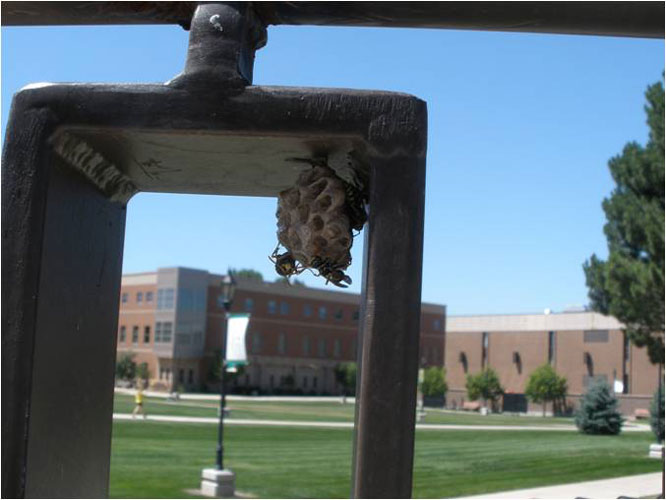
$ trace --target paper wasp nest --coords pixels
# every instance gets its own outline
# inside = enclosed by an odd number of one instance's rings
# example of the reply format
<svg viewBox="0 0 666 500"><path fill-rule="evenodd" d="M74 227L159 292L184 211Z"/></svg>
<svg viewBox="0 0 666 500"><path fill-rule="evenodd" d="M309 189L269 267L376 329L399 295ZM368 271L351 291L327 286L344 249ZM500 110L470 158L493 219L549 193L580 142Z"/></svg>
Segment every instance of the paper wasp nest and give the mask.
<svg viewBox="0 0 666 500"><path fill-rule="evenodd" d="M316 165L301 174L293 187L279 193L277 214L278 224L278 241L287 251L279 255L277 248L272 257L279 274L287 277L309 268L337 286L346 287L344 283L351 284L351 279L343 273L351 263L350 251L353 240L352 229L360 230L366 219L362 195L355 187L339 178L329 166Z"/></svg>

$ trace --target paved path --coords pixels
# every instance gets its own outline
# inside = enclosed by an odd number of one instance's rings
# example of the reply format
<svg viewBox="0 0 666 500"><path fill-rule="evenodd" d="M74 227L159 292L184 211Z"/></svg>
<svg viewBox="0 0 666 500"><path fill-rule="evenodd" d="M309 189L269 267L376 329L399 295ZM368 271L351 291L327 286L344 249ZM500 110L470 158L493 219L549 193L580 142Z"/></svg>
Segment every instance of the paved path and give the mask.
<svg viewBox="0 0 666 500"><path fill-rule="evenodd" d="M564 425L536 426L524 426L508 425L504 426L494 425L465 425L443 424L416 424L416 430L462 430L477 431L481 430L498 431L564 431L568 432L577 431L574 426ZM253 419L241 419L225 418L225 425L271 426L292 427L331 428L338 428L353 429L353 422L302 421L298 420L275 420ZM216 424L220 421L217 417L199 417L156 415L148 415L146 420L150 421ZM132 420L132 414L124 414L114 413L113 418L117 420ZM136 420L143 420L140 416Z"/></svg>
<svg viewBox="0 0 666 500"><path fill-rule="evenodd" d="M498 493L467 497L462 497L467 500L476 499L542 499L565 498L589 498L593 499L604 498L616 498L620 497L637 498L653 496L661 493L662 483L662 474L658 473L644 474L610 479L590 481L553 486L509 491Z"/></svg>
<svg viewBox="0 0 666 500"><path fill-rule="evenodd" d="M225 399L233 401L266 401L289 402L300 402L304 403L313 402L329 402L342 404L342 396L254 396L232 395L227 395ZM214 401L220 401L220 394L207 394L185 393L179 395L179 400ZM152 391L148 390L143 392L144 396L167 399L170 395L169 393L160 391ZM137 390L116 387L114 390L117 394L134 395ZM355 397L347 397L345 401L350 404L355 402Z"/></svg>

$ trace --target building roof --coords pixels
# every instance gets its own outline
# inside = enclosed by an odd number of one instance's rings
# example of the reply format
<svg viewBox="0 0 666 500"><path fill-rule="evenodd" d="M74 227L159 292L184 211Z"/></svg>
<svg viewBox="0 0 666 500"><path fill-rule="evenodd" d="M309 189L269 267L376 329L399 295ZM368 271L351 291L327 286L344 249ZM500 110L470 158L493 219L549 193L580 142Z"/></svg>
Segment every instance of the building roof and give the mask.
<svg viewBox="0 0 666 500"><path fill-rule="evenodd" d="M283 282L270 282L239 278L237 288L241 290L288 297L302 298L306 299L331 301L358 305L360 300L360 295L355 293L345 292L337 290L329 290L304 286L290 285ZM422 312L438 314L445 314L446 307L443 305L428 303L422 303ZM211 282L219 281L223 275L210 275Z"/></svg>
<svg viewBox="0 0 666 500"><path fill-rule="evenodd" d="M338 302L358 305L360 301L360 295L347 292L291 285L280 282L267 282L241 278L237 278L237 285L239 290L270 294L279 296ZM128 286L157 284L157 275L161 268L156 271L139 273L123 274L122 279L122 286ZM422 312L444 315L446 310L444 305L428 303L422 303ZM209 273L209 285L219 284L224 275ZM178 269L176 268L162 268L166 269Z"/></svg>
<svg viewBox="0 0 666 500"><path fill-rule="evenodd" d="M571 312L547 314L484 315L456 316L448 316L447 321L447 332L505 332L538 331L594 330L605 329L611 330L622 329L623 325L613 317L607 316L591 311Z"/></svg>

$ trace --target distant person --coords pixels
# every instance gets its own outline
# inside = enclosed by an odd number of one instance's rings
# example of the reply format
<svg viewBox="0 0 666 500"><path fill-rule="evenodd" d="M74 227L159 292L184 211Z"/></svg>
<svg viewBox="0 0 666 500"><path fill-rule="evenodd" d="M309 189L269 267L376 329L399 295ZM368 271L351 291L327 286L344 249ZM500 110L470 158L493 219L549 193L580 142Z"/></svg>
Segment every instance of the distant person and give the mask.
<svg viewBox="0 0 666 500"><path fill-rule="evenodd" d="M132 417L135 418L138 413L141 413L144 419L146 418L146 414L143 405L143 390L140 384L135 395L135 407L132 413Z"/></svg>

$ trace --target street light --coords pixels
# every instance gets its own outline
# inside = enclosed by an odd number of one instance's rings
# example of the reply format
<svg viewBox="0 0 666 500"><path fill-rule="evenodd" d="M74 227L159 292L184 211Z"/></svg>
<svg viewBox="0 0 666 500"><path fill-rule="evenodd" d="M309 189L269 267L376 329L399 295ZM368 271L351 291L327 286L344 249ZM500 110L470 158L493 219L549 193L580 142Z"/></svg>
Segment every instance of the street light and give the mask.
<svg viewBox="0 0 666 500"><path fill-rule="evenodd" d="M236 282L230 269L221 281L221 296L225 311L225 327L223 333L220 390L220 410L219 417L218 438L216 454L216 470L223 470L223 430L226 389L225 385L226 357L227 330L228 324L228 314L232 304L236 286Z"/></svg>

